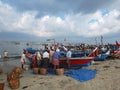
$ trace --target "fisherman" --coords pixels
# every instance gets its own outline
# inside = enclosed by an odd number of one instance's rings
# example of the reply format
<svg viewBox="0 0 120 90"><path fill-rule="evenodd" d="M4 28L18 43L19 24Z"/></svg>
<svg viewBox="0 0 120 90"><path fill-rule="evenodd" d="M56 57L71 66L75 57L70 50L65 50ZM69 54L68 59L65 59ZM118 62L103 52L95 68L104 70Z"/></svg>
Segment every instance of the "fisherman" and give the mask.
<svg viewBox="0 0 120 90"><path fill-rule="evenodd" d="M54 54L53 59L54 70L58 68L59 68L59 60L60 54L60 50L57 48Z"/></svg>
<svg viewBox="0 0 120 90"><path fill-rule="evenodd" d="M8 58L8 51L5 50L3 54L4 56L4 58Z"/></svg>
<svg viewBox="0 0 120 90"><path fill-rule="evenodd" d="M50 47L49 56L50 56L49 59L50 57L49 62L50 66L52 66L53 59L54 53L54 51L52 47Z"/></svg>
<svg viewBox="0 0 120 90"><path fill-rule="evenodd" d="M39 68L41 65L42 56L38 50L37 55L37 59L36 57L37 60L37 64Z"/></svg>
<svg viewBox="0 0 120 90"><path fill-rule="evenodd" d="M49 64L49 53L48 49L45 49L45 50L43 54L42 67L44 68L48 68Z"/></svg>
<svg viewBox="0 0 120 90"><path fill-rule="evenodd" d="M33 68L34 68L38 67L37 60L37 51L34 55L33 60Z"/></svg>
<svg viewBox="0 0 120 90"><path fill-rule="evenodd" d="M1 59L1 54L0 57Z"/></svg>
<svg viewBox="0 0 120 90"><path fill-rule="evenodd" d="M68 50L66 54L68 66L68 69L70 69L70 60L72 53L69 47Z"/></svg>
<svg viewBox="0 0 120 90"><path fill-rule="evenodd" d="M21 68L24 69L24 65L26 64L26 59L24 51L21 57Z"/></svg>

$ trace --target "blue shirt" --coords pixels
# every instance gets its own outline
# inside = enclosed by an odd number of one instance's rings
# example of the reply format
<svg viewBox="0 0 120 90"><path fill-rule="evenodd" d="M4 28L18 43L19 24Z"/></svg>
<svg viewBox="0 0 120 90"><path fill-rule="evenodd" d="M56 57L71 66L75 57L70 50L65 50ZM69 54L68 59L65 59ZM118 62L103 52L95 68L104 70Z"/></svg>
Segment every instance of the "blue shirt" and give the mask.
<svg viewBox="0 0 120 90"><path fill-rule="evenodd" d="M55 52L54 55L54 59L59 59L60 56L60 52Z"/></svg>

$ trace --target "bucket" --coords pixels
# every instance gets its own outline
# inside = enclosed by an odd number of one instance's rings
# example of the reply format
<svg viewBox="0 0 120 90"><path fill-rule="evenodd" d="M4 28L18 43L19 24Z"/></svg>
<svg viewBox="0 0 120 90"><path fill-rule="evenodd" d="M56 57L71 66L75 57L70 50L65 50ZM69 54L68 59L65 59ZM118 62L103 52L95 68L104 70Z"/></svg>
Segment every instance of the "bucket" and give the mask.
<svg viewBox="0 0 120 90"><path fill-rule="evenodd" d="M33 72L34 74L38 74L39 72L39 68L33 68Z"/></svg>
<svg viewBox="0 0 120 90"><path fill-rule="evenodd" d="M45 68L40 68L40 72L42 75L46 75L47 73L47 69Z"/></svg>
<svg viewBox="0 0 120 90"><path fill-rule="evenodd" d="M0 83L0 90L4 90L4 83Z"/></svg>
<svg viewBox="0 0 120 90"><path fill-rule="evenodd" d="M64 68L60 68L56 69L56 74L59 75L64 75Z"/></svg>

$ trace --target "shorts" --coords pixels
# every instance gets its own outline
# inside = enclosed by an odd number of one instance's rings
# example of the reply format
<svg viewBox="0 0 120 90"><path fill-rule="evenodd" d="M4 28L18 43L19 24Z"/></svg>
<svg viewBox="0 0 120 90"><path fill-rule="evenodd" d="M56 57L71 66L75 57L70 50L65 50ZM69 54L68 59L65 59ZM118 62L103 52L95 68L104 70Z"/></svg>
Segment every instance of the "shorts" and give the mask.
<svg viewBox="0 0 120 90"><path fill-rule="evenodd" d="M58 59L54 59L53 61L53 65L59 65L59 60Z"/></svg>

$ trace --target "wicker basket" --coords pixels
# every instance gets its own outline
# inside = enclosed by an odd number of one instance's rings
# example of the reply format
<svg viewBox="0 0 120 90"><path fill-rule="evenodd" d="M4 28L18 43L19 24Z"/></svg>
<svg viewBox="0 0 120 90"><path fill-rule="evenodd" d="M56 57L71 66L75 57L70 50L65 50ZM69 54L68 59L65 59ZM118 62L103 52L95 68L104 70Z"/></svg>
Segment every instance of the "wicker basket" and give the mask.
<svg viewBox="0 0 120 90"><path fill-rule="evenodd" d="M18 67L15 67L13 70L13 72L20 74L22 74L23 71L22 68Z"/></svg>
<svg viewBox="0 0 120 90"><path fill-rule="evenodd" d="M11 79L19 79L19 74L12 71L13 72L7 73L7 79L8 83Z"/></svg>
<svg viewBox="0 0 120 90"><path fill-rule="evenodd" d="M0 83L0 90L4 90L4 83Z"/></svg>
<svg viewBox="0 0 120 90"><path fill-rule="evenodd" d="M47 69L45 68L40 68L40 72L42 75L46 75L47 73Z"/></svg>
<svg viewBox="0 0 120 90"><path fill-rule="evenodd" d="M56 69L56 74L59 75L64 75L64 68L60 68Z"/></svg>
<svg viewBox="0 0 120 90"><path fill-rule="evenodd" d="M33 68L33 72L34 74L38 74L39 72L39 68Z"/></svg>
<svg viewBox="0 0 120 90"><path fill-rule="evenodd" d="M11 89L18 89L20 86L20 80L18 79L13 79L9 81L9 85Z"/></svg>

